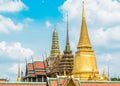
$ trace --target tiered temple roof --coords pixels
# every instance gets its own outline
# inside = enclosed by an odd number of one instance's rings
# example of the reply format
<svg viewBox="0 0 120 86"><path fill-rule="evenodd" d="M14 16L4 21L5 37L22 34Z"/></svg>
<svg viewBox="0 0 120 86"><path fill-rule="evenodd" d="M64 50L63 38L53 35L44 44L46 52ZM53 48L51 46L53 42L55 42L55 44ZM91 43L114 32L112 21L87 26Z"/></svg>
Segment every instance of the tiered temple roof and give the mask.
<svg viewBox="0 0 120 86"><path fill-rule="evenodd" d="M27 72L26 70L27 74L26 72L27 75L25 76L31 76L42 75L46 75L44 63L40 61L36 61L33 63L28 63L27 66Z"/></svg>
<svg viewBox="0 0 120 86"><path fill-rule="evenodd" d="M69 36L68 27L68 14L67 17L67 27L66 31L67 29L66 34L66 44L65 48L64 53L61 58L56 58L54 63L54 65L55 63L54 68L52 72L54 73L55 76L55 74L58 75L62 75L60 76L65 75L70 75L72 71L73 67L73 57L72 52L70 48Z"/></svg>
<svg viewBox="0 0 120 86"><path fill-rule="evenodd" d="M23 77L23 81L28 82L33 82L31 81L38 82L42 82L46 81L46 70L45 63L41 61L35 61L31 63L27 63L26 66L26 70L25 77Z"/></svg>

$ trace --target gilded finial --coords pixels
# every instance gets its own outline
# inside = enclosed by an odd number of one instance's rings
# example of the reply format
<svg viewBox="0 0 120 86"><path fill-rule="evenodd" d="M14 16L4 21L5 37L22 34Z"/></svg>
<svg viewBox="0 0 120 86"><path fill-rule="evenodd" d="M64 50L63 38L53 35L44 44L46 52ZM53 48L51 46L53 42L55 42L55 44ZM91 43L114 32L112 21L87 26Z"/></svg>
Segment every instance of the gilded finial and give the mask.
<svg viewBox="0 0 120 86"><path fill-rule="evenodd" d="M85 19L85 15L84 6L84 0L82 2L82 18Z"/></svg>
<svg viewBox="0 0 120 86"><path fill-rule="evenodd" d="M54 32L56 32L56 25L54 25Z"/></svg>

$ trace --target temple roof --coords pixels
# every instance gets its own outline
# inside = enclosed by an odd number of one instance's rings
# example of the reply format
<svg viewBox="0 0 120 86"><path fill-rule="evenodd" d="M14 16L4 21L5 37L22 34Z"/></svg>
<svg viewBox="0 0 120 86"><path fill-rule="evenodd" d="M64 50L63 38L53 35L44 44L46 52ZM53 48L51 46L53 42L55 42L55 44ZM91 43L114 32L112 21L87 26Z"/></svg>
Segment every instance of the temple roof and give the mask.
<svg viewBox="0 0 120 86"><path fill-rule="evenodd" d="M57 76L57 78L50 78L46 79L48 80L48 86L73 86L68 84L72 84L71 83L75 84L75 86L80 86L80 80L76 78L69 78L65 76ZM72 81L73 81L74 82L72 82Z"/></svg>
<svg viewBox="0 0 120 86"><path fill-rule="evenodd" d="M44 68L44 63L42 62L37 61L35 62L34 63L34 67L38 69L44 69L45 67Z"/></svg>
<svg viewBox="0 0 120 86"><path fill-rule="evenodd" d="M34 69L34 67L32 63L29 63L27 64L28 68L29 71L33 71Z"/></svg>
<svg viewBox="0 0 120 86"><path fill-rule="evenodd" d="M46 74L45 69L44 63L40 61L34 61L33 63L29 63L27 64L27 68L26 73L27 71L26 76L32 76L30 77L37 75L45 75Z"/></svg>

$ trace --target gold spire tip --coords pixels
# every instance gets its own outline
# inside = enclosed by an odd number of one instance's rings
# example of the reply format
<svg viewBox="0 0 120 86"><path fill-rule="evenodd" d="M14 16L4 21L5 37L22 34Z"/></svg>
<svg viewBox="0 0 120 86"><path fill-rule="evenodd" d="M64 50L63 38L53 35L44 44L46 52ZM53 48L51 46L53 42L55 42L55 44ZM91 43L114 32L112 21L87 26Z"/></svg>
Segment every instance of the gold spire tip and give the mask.
<svg viewBox="0 0 120 86"><path fill-rule="evenodd" d="M82 2L82 17L85 18L85 14L84 7L84 0Z"/></svg>
<svg viewBox="0 0 120 86"><path fill-rule="evenodd" d="M56 30L56 25L54 23L54 33Z"/></svg>

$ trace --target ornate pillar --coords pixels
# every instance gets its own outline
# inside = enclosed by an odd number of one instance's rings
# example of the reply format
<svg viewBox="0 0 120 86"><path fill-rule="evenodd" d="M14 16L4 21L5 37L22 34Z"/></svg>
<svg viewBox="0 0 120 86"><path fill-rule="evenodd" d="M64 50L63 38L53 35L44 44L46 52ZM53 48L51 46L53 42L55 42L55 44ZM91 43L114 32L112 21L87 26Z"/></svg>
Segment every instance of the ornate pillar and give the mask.
<svg viewBox="0 0 120 86"><path fill-rule="evenodd" d="M36 77L36 82L38 82L38 77Z"/></svg>
<svg viewBox="0 0 120 86"><path fill-rule="evenodd" d="M30 82L32 82L32 78L30 78Z"/></svg>
<svg viewBox="0 0 120 86"><path fill-rule="evenodd" d="M42 82L44 82L44 76L42 76Z"/></svg>
<svg viewBox="0 0 120 86"><path fill-rule="evenodd" d="M29 82L29 78L27 76L27 82Z"/></svg>

